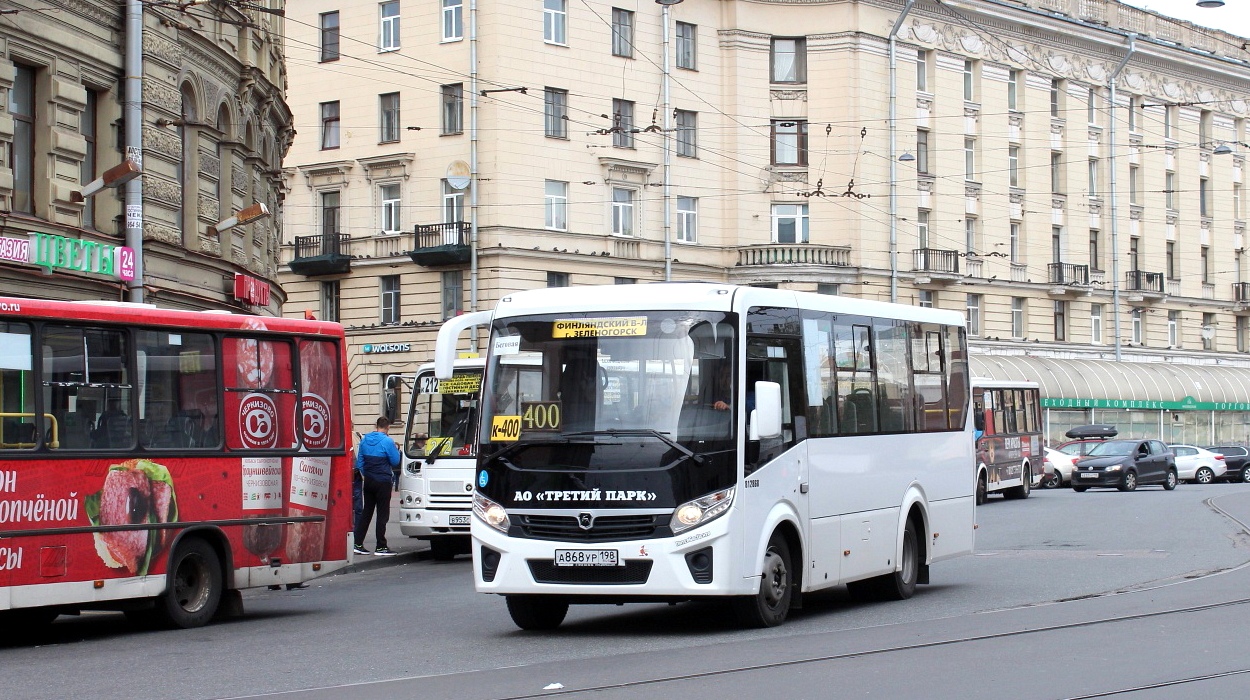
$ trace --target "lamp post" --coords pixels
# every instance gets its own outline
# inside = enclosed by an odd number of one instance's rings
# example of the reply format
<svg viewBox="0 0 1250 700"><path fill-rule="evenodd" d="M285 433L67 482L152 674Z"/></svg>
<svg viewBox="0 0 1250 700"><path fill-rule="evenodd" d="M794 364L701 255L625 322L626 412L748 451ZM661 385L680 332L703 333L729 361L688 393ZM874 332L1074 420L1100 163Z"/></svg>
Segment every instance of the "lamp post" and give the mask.
<svg viewBox="0 0 1250 700"><path fill-rule="evenodd" d="M1115 359L1118 363L1122 359L1121 340L1120 293L1118 246L1118 220L1116 176L1117 167L1116 154L1116 84L1119 73L1123 70L1135 51L1135 33L1128 33L1128 52L1112 72L1109 79L1109 159L1110 163L1109 180L1110 211L1111 219L1114 339L1115 344L1114 351Z"/></svg>
<svg viewBox="0 0 1250 700"><path fill-rule="evenodd" d="M896 35L904 20L914 5L915 0L906 0L903 8L890 30L888 39L889 47L889 158L890 165L889 204L889 253L890 275L890 302L897 302L898 294L898 261L897 202L898 176L897 163L899 159L897 152L897 66Z"/></svg>
<svg viewBox="0 0 1250 700"><path fill-rule="evenodd" d="M269 216L270 212L267 206L263 203L255 203L237 212L235 215L206 228L209 236L216 236L225 231L240 225L245 225Z"/></svg>
<svg viewBox="0 0 1250 700"><path fill-rule="evenodd" d="M683 0L654 0L662 7L663 64L662 89L663 129L662 133L663 165L662 184L664 243L664 281L671 281L672 269L672 237L671 186L670 177L672 142L672 111L670 101L671 43L671 32L670 9L673 5L680 4Z"/></svg>

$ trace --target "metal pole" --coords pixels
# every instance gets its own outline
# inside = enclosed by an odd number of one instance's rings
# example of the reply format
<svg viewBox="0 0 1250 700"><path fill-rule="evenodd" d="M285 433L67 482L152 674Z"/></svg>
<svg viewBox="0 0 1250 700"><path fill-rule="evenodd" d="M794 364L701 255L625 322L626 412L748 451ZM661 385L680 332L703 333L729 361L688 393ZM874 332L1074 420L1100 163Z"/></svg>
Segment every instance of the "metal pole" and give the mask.
<svg viewBox="0 0 1250 700"><path fill-rule="evenodd" d="M144 67L142 43L143 39L143 4L141 0L126 0L125 67L124 107L123 112L125 128L126 159L134 161L142 170L142 123L143 119L142 86ZM143 214L142 175L126 183L124 193L126 245L135 251L135 276L128 284L128 301L136 303L144 302Z"/></svg>
<svg viewBox="0 0 1250 700"><path fill-rule="evenodd" d="M896 34L905 18L912 8L916 0L906 0L903 9L891 28L889 36L889 166L890 170L889 201L889 253L890 275L890 302L897 302L898 294L898 241L897 220L898 216L897 191L898 187L897 180L897 67Z"/></svg>
<svg viewBox="0 0 1250 700"><path fill-rule="evenodd" d="M1111 227L1112 257L1114 337L1114 357L1117 362L1122 361L1119 266L1117 188L1116 133L1116 81L1119 74L1127 64L1135 50L1135 34L1131 33L1128 36L1128 52L1111 74L1109 81L1109 180Z"/></svg>
<svg viewBox="0 0 1250 700"><path fill-rule="evenodd" d="M662 7L663 37L663 83L662 87L663 117L663 216L664 238L664 281L672 281L672 226L670 169L671 164L672 112L670 101L670 79L671 63L670 40L670 5L664 3Z"/></svg>
<svg viewBox="0 0 1250 700"><path fill-rule="evenodd" d="M470 0L469 30L470 34L470 74L471 78L470 103L470 222L471 229L470 246L470 312L478 312L478 174L478 102L477 15L477 0ZM478 331L475 325L470 333L470 347L475 353L478 349Z"/></svg>

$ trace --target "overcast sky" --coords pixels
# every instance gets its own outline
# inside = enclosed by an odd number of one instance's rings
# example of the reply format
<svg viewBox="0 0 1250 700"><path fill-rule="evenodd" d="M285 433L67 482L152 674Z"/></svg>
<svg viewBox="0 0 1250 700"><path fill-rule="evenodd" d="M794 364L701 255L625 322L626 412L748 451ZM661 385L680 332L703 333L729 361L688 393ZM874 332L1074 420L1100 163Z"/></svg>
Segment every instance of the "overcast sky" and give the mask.
<svg viewBox="0 0 1250 700"><path fill-rule="evenodd" d="M1250 0L1225 0L1225 4L1222 8L1206 9L1195 6L1197 0L1121 0L1121 2L1201 25L1215 28L1250 39Z"/></svg>

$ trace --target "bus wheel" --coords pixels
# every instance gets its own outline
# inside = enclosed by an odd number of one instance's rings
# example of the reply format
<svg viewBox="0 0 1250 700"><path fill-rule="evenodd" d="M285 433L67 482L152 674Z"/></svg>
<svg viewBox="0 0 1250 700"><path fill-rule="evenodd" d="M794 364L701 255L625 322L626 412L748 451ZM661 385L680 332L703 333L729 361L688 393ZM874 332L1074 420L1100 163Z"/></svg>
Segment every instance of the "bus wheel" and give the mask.
<svg viewBox="0 0 1250 700"><path fill-rule="evenodd" d="M914 594L921 564L920 557L920 549L914 521L909 518L905 527L899 571L873 579L877 589L877 598L881 600L906 600Z"/></svg>
<svg viewBox="0 0 1250 700"><path fill-rule="evenodd" d="M988 489L987 488L987 479L984 472L980 472L978 478L976 490L975 503L977 506L982 505L986 502Z"/></svg>
<svg viewBox="0 0 1250 700"><path fill-rule="evenodd" d="M1031 469L1026 463L1022 468L1022 475L1021 473L1022 482L1020 486L1007 489L1004 493L1004 498L1015 499L1027 499L1031 492Z"/></svg>
<svg viewBox="0 0 1250 700"><path fill-rule="evenodd" d="M777 626L784 622L789 610L792 591L792 573L790 553L786 541L780 534L775 532L770 539L764 559L764 563L759 590L757 595L735 599L735 611L739 621L743 626L760 628Z"/></svg>
<svg viewBox="0 0 1250 700"><path fill-rule="evenodd" d="M204 539L192 538L182 542L169 560L168 588L155 600L155 611L160 620L168 626L182 628L200 627L210 621L216 612L223 593L223 576L221 563L215 550Z"/></svg>
<svg viewBox="0 0 1250 700"><path fill-rule="evenodd" d="M453 560L461 548L459 547L458 538L449 536L430 537L430 549L432 558L437 561L449 561Z"/></svg>
<svg viewBox="0 0 1250 700"><path fill-rule="evenodd" d="M506 595L506 602L509 613L515 624L523 630L539 631L555 629L562 623L567 614L569 604L567 600L551 596L539 595Z"/></svg>

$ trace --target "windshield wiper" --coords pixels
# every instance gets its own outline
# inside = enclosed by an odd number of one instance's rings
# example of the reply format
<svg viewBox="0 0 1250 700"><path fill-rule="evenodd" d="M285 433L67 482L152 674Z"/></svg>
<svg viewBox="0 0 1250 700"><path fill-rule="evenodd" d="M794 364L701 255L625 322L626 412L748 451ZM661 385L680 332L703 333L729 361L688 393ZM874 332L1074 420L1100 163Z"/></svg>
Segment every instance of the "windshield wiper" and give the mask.
<svg viewBox="0 0 1250 700"><path fill-rule="evenodd" d="M648 436L658 439L700 465L703 463L703 458L679 443L668 437L668 433L661 432L653 429L604 429L606 430L584 431L564 434L565 437L583 437L603 435L613 437Z"/></svg>

